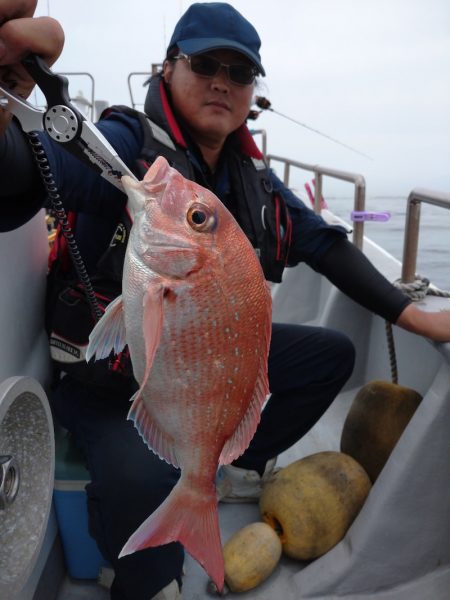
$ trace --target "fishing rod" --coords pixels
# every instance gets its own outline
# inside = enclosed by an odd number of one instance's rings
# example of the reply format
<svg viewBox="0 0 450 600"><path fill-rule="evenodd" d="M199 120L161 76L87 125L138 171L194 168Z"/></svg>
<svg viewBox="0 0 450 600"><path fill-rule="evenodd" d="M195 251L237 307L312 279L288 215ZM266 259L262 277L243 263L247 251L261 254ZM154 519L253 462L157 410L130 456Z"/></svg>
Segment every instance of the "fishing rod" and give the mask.
<svg viewBox="0 0 450 600"><path fill-rule="evenodd" d="M370 160L373 160L373 158L362 152L320 131L308 125L290 117L272 108L271 103L267 98L260 96L255 96L255 105L264 110L268 110L293 122L338 144ZM251 118L256 119L261 111L251 111Z"/></svg>

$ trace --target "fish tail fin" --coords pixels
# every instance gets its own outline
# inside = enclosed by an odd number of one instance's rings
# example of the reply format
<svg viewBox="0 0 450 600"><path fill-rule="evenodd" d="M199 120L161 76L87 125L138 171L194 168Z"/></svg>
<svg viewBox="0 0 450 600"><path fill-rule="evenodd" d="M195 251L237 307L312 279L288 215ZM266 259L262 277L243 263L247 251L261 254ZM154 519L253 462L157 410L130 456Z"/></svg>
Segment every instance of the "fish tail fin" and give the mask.
<svg viewBox="0 0 450 600"><path fill-rule="evenodd" d="M221 592L224 584L224 563L217 509L217 500L214 485L210 494L198 495L181 479L164 502L150 515L130 537L121 551L119 558L145 548L158 546L176 541L180 542L194 559L198 561Z"/></svg>

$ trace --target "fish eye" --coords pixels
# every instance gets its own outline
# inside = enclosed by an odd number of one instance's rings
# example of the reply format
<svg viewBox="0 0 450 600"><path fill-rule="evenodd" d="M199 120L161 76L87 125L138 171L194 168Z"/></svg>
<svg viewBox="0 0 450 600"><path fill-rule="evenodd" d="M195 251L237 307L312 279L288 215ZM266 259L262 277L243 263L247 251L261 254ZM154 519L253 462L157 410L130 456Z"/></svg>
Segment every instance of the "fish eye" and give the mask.
<svg viewBox="0 0 450 600"><path fill-rule="evenodd" d="M187 220L190 227L196 231L201 232L209 232L213 230L215 226L216 222L215 216L212 212L209 207L199 203L194 203L196 204L191 205L187 213Z"/></svg>
<svg viewBox="0 0 450 600"><path fill-rule="evenodd" d="M194 224L199 226L204 224L206 220L206 213L200 210L196 209L194 210L193 210L190 216L193 223Z"/></svg>

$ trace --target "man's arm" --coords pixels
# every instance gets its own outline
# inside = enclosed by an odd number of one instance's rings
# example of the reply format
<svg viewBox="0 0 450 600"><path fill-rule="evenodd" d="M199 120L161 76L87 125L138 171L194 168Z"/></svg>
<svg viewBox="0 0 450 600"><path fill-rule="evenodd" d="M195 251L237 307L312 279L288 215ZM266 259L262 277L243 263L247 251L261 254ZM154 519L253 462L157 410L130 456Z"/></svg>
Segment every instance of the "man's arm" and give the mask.
<svg viewBox="0 0 450 600"><path fill-rule="evenodd" d="M347 295L361 305L392 323L396 322L402 312L411 302L406 295L388 281L353 243L345 239L340 239L334 243L318 262L318 267L321 273L327 277L332 283Z"/></svg>
<svg viewBox="0 0 450 600"><path fill-rule="evenodd" d="M42 206L45 199L45 192L28 142L17 123L13 120L4 135L0 137L0 232L13 230L31 219Z"/></svg>
<svg viewBox="0 0 450 600"><path fill-rule="evenodd" d="M353 244L346 240L337 240L319 261L320 271L336 286L354 300L368 309L404 329L439 342L450 342L450 311L428 312L421 310L410 301L405 294L391 284Z"/></svg>
<svg viewBox="0 0 450 600"><path fill-rule="evenodd" d="M32 19L38 0L0 0L0 81L2 86L12 90L24 98L28 97L34 87L34 83L20 62L27 53L33 52L44 58L49 65L53 64L61 52L64 41L64 35L61 27L55 20L45 17ZM44 200L44 191L27 141L17 124L13 122L11 113L0 107L0 231L14 229L28 220L39 210Z"/></svg>
<svg viewBox="0 0 450 600"><path fill-rule="evenodd" d="M34 82L20 63L26 54L32 52L42 57L50 67L59 56L62 50L64 42L64 33L58 22L48 17L32 18L37 4L37 0L0 0L0 80L2 84L24 98L29 96L34 86ZM4 134L11 120L11 114L3 109L0 109L0 135Z"/></svg>
<svg viewBox="0 0 450 600"><path fill-rule="evenodd" d="M293 256L293 265L302 260L325 276L344 293L361 305L391 322L407 330L440 342L450 342L450 311L428 312L423 311L413 304L408 297L385 278L366 257L363 253L347 240L345 232L341 227L329 226L302 203L276 176L272 174L275 189L281 190L287 200L293 223L293 245L290 252Z"/></svg>

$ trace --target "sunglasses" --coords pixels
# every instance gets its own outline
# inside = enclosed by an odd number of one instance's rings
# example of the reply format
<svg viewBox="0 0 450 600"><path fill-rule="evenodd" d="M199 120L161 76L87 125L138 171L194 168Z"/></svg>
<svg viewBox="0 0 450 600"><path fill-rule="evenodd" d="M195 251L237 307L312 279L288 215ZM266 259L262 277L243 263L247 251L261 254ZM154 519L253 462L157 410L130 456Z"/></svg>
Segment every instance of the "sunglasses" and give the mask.
<svg viewBox="0 0 450 600"><path fill-rule="evenodd" d="M241 64L226 64L221 62L213 57L206 54L188 55L180 53L172 59L175 60L183 59L188 62L192 72L200 76L208 78L214 78L223 66L226 70L230 81L237 85L245 86L253 83L258 73L257 68L251 65Z"/></svg>

